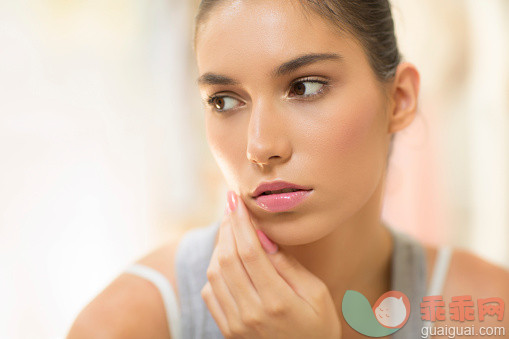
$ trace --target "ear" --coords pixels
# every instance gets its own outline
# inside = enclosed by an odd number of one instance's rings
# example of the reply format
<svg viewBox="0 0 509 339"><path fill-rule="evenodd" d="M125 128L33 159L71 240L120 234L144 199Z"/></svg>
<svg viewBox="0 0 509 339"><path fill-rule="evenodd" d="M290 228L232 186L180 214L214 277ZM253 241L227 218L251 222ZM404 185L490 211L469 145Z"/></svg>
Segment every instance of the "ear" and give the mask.
<svg viewBox="0 0 509 339"><path fill-rule="evenodd" d="M401 130L408 126L414 119L417 111L418 99L420 84L420 76L416 67L412 63L404 62L398 65L389 95L392 103L388 118L389 120L388 132L392 134Z"/></svg>

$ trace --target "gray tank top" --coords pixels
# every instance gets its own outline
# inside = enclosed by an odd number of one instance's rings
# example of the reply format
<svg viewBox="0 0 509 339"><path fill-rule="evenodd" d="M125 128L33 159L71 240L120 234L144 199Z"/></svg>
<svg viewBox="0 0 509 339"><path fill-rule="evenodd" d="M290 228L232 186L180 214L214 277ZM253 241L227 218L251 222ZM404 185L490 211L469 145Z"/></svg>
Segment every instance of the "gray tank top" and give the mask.
<svg viewBox="0 0 509 339"><path fill-rule="evenodd" d="M166 309L168 322L171 330L172 339L209 339L224 338L201 296L201 290L207 281L206 272L213 252L215 237L220 224L220 219L205 227L197 228L186 232L178 245L175 260L175 270L180 302L178 306L171 286L164 277L155 271L141 265L134 265L126 271L152 281L160 290ZM439 249L429 288L426 287L426 260L425 251L421 244L413 238L387 225L393 238L394 244L391 271L392 276L391 289L403 292L410 299L411 309L409 319L402 329L392 334L391 338L396 339L421 338L421 327L429 327L433 325L421 320L420 305L423 295L440 295L452 252L452 247L444 246Z"/></svg>

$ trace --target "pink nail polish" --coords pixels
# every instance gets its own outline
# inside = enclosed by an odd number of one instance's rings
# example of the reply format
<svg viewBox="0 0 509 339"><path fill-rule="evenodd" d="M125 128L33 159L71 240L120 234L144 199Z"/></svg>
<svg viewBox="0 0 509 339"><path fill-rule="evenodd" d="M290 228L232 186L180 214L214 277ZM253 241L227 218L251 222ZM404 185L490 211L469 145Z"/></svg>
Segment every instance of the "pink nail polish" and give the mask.
<svg viewBox="0 0 509 339"><path fill-rule="evenodd" d="M230 213L234 211L236 209L238 200L236 199L238 199L234 191L228 191L227 196L227 200L230 212Z"/></svg>
<svg viewBox="0 0 509 339"><path fill-rule="evenodd" d="M257 229L256 231L261 244L265 251L270 254L276 253L278 250L278 245L274 243L265 235L263 231Z"/></svg>

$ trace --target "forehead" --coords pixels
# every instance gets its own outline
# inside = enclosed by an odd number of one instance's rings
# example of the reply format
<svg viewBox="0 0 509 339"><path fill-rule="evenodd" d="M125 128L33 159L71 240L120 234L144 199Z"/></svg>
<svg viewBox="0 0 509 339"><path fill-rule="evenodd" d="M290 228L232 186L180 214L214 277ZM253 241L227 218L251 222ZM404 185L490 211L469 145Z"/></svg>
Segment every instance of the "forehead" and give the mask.
<svg viewBox="0 0 509 339"><path fill-rule="evenodd" d="M310 53L335 53L356 58L363 57L361 49L356 40L349 37L346 33L340 34L338 29L333 27L331 22L310 10L305 10L298 0L237 0L235 1L224 1L210 12L199 28L196 45L196 53L198 65L200 72L216 71L225 69L232 70L237 66L255 68L270 64L278 64L299 55Z"/></svg>

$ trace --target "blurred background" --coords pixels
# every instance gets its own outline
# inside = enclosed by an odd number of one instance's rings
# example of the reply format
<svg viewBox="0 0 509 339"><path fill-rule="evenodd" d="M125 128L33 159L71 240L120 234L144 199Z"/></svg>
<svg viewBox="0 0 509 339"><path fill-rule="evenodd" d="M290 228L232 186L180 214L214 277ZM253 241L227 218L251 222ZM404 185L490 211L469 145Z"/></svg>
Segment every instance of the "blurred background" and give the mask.
<svg viewBox="0 0 509 339"><path fill-rule="evenodd" d="M222 214L226 187L206 144L201 104L195 84L196 73L192 49L192 21L196 7L195 1L161 0L144 1L136 0L36 0L18 1L0 0L0 338L63 338L79 311L130 263L168 240L175 231L208 225ZM393 9L400 47L406 59L417 65L422 75L420 114L411 126L397 135L389 172L383 216L388 223L430 244L448 243L471 250L487 260L509 268L509 0L435 0L421 1L393 0Z"/></svg>

